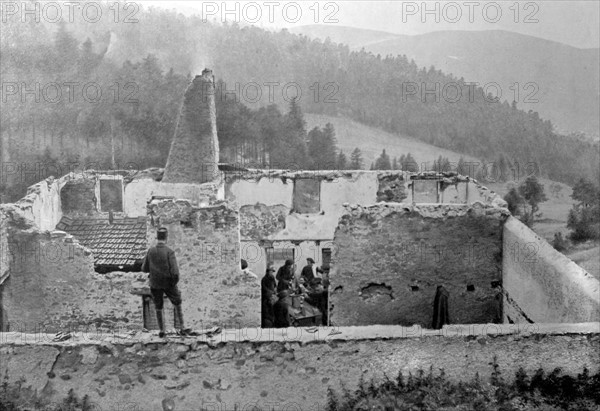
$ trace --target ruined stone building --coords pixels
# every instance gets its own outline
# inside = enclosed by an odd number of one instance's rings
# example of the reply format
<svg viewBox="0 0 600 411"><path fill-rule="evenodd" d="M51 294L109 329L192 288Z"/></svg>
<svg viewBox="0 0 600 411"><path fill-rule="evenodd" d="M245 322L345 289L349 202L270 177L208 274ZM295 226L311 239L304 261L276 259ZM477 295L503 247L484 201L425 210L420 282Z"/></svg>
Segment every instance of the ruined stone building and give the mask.
<svg viewBox="0 0 600 411"><path fill-rule="evenodd" d="M214 79L207 69L187 89L166 168L137 171L87 171L48 179L31 187L23 200L0 206L1 257L0 276L1 328L7 330L59 329L63 327L100 327L151 328L151 312L145 276L136 272L147 247L154 242L157 226L169 228L169 245L175 250L180 267L184 314L190 327L252 327L260 325L260 281L244 275L240 269L240 258L247 260L252 270L261 276L268 264L281 265L286 258L294 258L300 270L309 256L330 272L330 321L340 326L380 324L430 327L431 305L438 284L450 291L450 317L453 324L483 324L495 321L498 289L502 289L502 321L506 323L573 323L599 320L598 281L510 215L502 199L470 178L450 173L409 173L397 171L319 171L251 170L220 164L214 101Z"/></svg>

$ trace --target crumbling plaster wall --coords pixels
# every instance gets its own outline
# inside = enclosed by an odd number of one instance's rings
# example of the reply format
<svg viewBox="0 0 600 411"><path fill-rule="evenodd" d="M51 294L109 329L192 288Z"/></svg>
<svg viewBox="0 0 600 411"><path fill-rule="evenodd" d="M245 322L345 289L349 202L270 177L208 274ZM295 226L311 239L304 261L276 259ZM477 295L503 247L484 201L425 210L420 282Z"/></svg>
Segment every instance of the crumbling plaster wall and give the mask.
<svg viewBox="0 0 600 411"><path fill-rule="evenodd" d="M128 170L111 174L105 174L101 172L91 171L87 171L79 174L72 174L71 177L60 191L60 196L64 215L83 217L88 216L108 215L102 203L100 185L101 181L120 181L123 187L125 184L125 176L129 174ZM115 215L126 215L124 206L122 211L115 211ZM124 191L122 191L123 203L125 203L124 198Z"/></svg>
<svg viewBox="0 0 600 411"><path fill-rule="evenodd" d="M476 202L481 202L485 204L494 204L500 207L506 207L502 200L495 192L480 184L475 180L468 177L456 176L450 178L439 175L437 180L430 177L425 178L418 174L417 179L405 181L407 197L403 202L408 203L432 203L455 204L472 204ZM439 196L436 188L436 184L440 184ZM415 192L413 196L413 184L415 184Z"/></svg>
<svg viewBox="0 0 600 411"><path fill-rule="evenodd" d="M349 202L363 204L371 204L376 202L378 185L377 172L333 172L329 173L321 172L287 173L282 172L280 174L260 175L255 179L250 175L242 179L231 179L226 185L226 197L239 205L242 222L242 240L306 241L313 240L331 240L338 220L343 211L343 204ZM321 178L320 199L320 214L305 214L291 213L293 200L294 178ZM265 208L270 212L262 214L268 219L273 212L280 215L285 215L285 221L270 232L264 230L265 225L261 215L254 212L256 207ZM251 229L254 225L256 230Z"/></svg>
<svg viewBox="0 0 600 411"><path fill-rule="evenodd" d="M294 336L293 330L270 330L274 335L264 341L252 341L259 329L227 330L228 339L217 337L209 342L183 341L139 341L126 339L79 343L52 343L38 335L38 343L21 344L35 336L17 336L16 343L4 336L0 351L0 374L8 376L10 383L23 378L22 388L35 390L49 402L59 403L72 388L79 399L87 394L95 409L163 411L167 409L182 410L240 410L261 409L318 411L326 409L328 388L342 395L342 385L352 391L361 380L395 378L400 370L406 376L421 369L427 372L431 366L436 374L442 369L450 381L471 381L477 372L484 383L489 381L494 357L504 378L512 379L520 366L531 376L541 367L548 373L559 366L564 374L575 376L587 367L592 375L599 371L597 359L600 343L596 322L595 328L589 324L562 331L549 330L501 335L423 336L416 338L399 337L400 332L385 332L367 327L354 338L336 336L336 341L323 337L313 342L304 342Z"/></svg>
<svg viewBox="0 0 600 411"><path fill-rule="evenodd" d="M39 229L53 231L64 214L73 215L94 215L99 213L100 179L112 179L123 180L122 175L112 175L104 174L93 171L87 171L79 173L72 172L57 179L51 177L29 187L27 195L13 205L21 210L27 218L33 222Z"/></svg>
<svg viewBox="0 0 600 411"><path fill-rule="evenodd" d="M8 239L7 244L10 261L8 275L4 283L3 302L3 309L11 330L27 331L44 329L49 330L65 330L78 327L100 326L110 328L119 327L141 329L141 304L138 298L128 293L134 279L127 274L99 275L94 272L92 254L90 250L80 245L74 237L58 232L41 231L21 213L12 213L8 222Z"/></svg>
<svg viewBox="0 0 600 411"><path fill-rule="evenodd" d="M265 171L251 170L244 173L226 173L225 197L239 205L242 231L242 240L273 240L288 241L331 240L338 221L343 212L343 204L355 204L366 205L382 202L411 203L415 202L438 203L436 185L441 181L443 185L439 198L439 203L460 204L480 202L505 207L505 203L493 192L466 177L458 176L445 177L431 172L414 176L415 180L410 180L411 174L399 171L318 171L288 172L279 170ZM294 180L303 178L317 179L321 181L320 196L320 212L313 214L293 213ZM419 195L413 199L412 184L427 187L435 193L435 197Z"/></svg>
<svg viewBox="0 0 600 411"><path fill-rule="evenodd" d="M477 202L473 205L424 205L380 204L368 207L350 206L342 217L334 238L335 245L330 280L332 319L336 325L400 324L405 325L419 324L424 327L431 327L433 299L438 285L443 285L449 291L449 310L451 323L491 323L497 314L492 281L502 280L502 226L508 215L507 210L485 206ZM468 285L475 286L473 291L466 290Z"/></svg>
<svg viewBox="0 0 600 411"><path fill-rule="evenodd" d="M49 178L33 185L28 188L27 195L14 204L19 209L42 230L53 230L62 217L62 211L60 195L60 191L69 180L69 176L65 176L59 179Z"/></svg>
<svg viewBox="0 0 600 411"><path fill-rule="evenodd" d="M148 231L148 244L155 244L157 227L167 227L169 234L168 244L175 252L180 272L179 288L182 294L184 314L186 325L195 328L200 328L207 325L234 325L255 326L260 324L260 285L259 280L252 279L242 273L240 265L240 249L239 218L237 209L225 202L203 207L195 207L185 200L155 200L148 205L149 222Z"/></svg>
<svg viewBox="0 0 600 411"><path fill-rule="evenodd" d="M506 292L532 321L545 323L598 321L600 317L600 282L564 255L556 250L543 239L515 218L510 217L504 227L503 286ZM519 319L512 319L515 323Z"/></svg>
<svg viewBox="0 0 600 411"><path fill-rule="evenodd" d="M158 196L173 197L176 199L185 199L193 204L197 206L210 204L224 199L224 186L218 183L196 184L174 183L164 183L151 178L139 178L127 183L124 189L124 213L129 217L138 217L147 215L147 205L153 196Z"/></svg>

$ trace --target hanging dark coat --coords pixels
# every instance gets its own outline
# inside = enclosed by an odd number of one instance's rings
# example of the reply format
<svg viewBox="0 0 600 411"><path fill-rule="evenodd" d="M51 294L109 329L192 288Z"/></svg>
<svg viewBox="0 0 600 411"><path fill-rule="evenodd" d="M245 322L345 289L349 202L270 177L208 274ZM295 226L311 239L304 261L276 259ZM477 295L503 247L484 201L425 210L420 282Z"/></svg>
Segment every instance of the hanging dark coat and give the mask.
<svg viewBox="0 0 600 411"><path fill-rule="evenodd" d="M432 329L441 329L444 324L450 324L448 305L449 295L448 291L442 286L438 286L434 300L433 307L433 314Z"/></svg>
<svg viewBox="0 0 600 411"><path fill-rule="evenodd" d="M273 301L275 294L276 281L274 277L271 273L266 273L261 282L261 327L265 328L269 328L273 327L274 320Z"/></svg>

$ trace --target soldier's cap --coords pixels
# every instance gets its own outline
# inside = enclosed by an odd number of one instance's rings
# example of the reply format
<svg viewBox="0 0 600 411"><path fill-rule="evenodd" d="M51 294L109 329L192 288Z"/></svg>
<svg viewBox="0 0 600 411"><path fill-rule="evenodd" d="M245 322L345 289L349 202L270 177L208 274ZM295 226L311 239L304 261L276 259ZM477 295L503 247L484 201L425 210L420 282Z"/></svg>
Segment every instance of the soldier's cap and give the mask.
<svg viewBox="0 0 600 411"><path fill-rule="evenodd" d="M310 263L315 263L314 259L313 259L309 257L308 259L307 257L307 262Z"/></svg>
<svg viewBox="0 0 600 411"><path fill-rule="evenodd" d="M167 228L163 227L162 227L157 230L157 239L160 240L166 240L168 233L168 232Z"/></svg>

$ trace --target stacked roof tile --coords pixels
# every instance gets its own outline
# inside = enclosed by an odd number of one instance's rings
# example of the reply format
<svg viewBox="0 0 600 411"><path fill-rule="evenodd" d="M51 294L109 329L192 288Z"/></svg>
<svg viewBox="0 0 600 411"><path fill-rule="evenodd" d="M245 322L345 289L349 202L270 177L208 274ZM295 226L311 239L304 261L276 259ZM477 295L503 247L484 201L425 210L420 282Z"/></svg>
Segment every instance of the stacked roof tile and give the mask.
<svg viewBox="0 0 600 411"><path fill-rule="evenodd" d="M93 251L96 266L130 266L143 259L145 255L147 246L146 233L146 217L132 218L124 218L114 217L112 224L106 218L75 218L64 216L56 227L57 230L65 231L78 239L80 243Z"/></svg>

